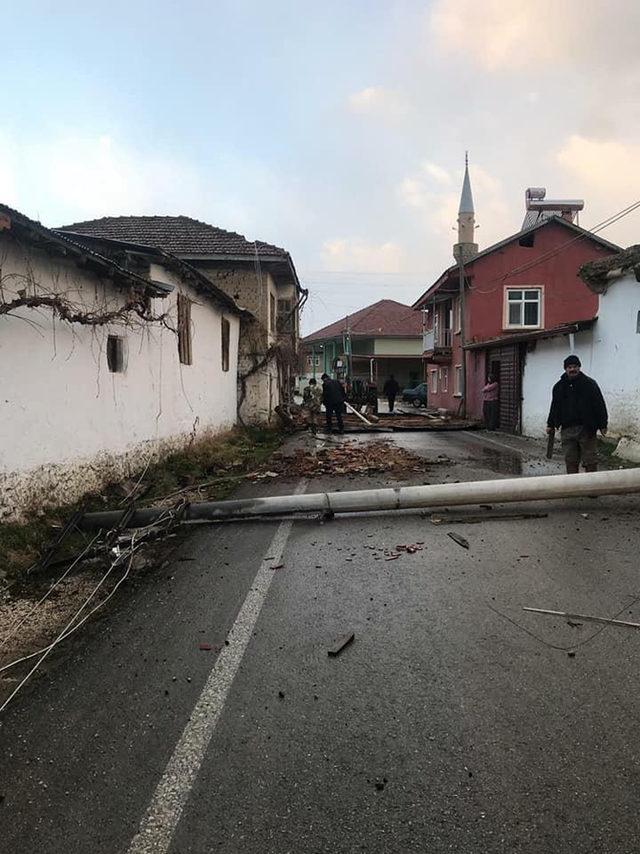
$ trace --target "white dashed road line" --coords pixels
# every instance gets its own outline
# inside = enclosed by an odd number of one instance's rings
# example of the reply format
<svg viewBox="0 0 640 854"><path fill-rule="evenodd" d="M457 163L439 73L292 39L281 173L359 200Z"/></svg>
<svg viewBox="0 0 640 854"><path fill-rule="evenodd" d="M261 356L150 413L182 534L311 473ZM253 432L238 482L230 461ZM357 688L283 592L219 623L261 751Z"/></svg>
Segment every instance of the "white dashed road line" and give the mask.
<svg viewBox="0 0 640 854"><path fill-rule="evenodd" d="M127 850L127 854L166 854L188 798L223 710L233 681L238 671L275 574L272 567L280 562L293 526L292 520L285 520L279 525L249 591L228 636L228 646L223 647L198 699L187 724L167 765L138 831ZM295 489L295 494L304 493L307 482L301 481Z"/></svg>

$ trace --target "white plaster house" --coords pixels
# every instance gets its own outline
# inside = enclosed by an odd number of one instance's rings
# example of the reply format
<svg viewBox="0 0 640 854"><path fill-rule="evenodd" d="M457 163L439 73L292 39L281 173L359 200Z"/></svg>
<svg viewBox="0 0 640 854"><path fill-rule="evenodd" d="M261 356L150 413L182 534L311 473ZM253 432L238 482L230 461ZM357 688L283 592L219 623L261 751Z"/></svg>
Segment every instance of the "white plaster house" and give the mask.
<svg viewBox="0 0 640 854"><path fill-rule="evenodd" d="M243 324L240 342L239 371L239 416L244 423L268 423L273 421L275 408L291 399L298 362L299 338L299 313L309 293L301 287L291 255L284 249L261 241L249 241L243 236L185 216L120 216L97 219L65 226L57 232L94 247L98 252L111 252L116 245L124 252L142 247L159 248L188 263L253 315L254 324Z"/></svg>
<svg viewBox="0 0 640 854"><path fill-rule="evenodd" d="M616 451L621 457L640 462L640 246L634 246L614 256L585 264L579 274L587 286L600 296L597 317L593 322L582 324L555 337L537 341L527 354L523 376L522 401L523 434L530 436L540 436L544 434L550 403L552 384L562 375L564 358L573 352L580 358L583 371L597 381L604 395L609 414L608 435L619 440Z"/></svg>
<svg viewBox="0 0 640 854"><path fill-rule="evenodd" d="M109 481L141 469L147 460L169 449L183 447L195 437L229 428L236 423L238 347L241 324L253 321L233 299L184 262L158 250L122 255L121 264L0 204L0 518L17 518L38 505L68 502Z"/></svg>

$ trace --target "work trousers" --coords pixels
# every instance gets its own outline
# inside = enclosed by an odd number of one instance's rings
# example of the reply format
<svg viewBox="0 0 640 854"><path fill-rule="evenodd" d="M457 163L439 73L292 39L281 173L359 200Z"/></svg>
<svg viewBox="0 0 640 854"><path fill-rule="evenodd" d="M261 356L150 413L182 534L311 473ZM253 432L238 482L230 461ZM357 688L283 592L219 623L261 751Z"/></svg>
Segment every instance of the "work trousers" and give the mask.
<svg viewBox="0 0 640 854"><path fill-rule="evenodd" d="M342 412L344 404L340 403L338 404L325 404L326 414L326 428L328 432L332 432L332 416L335 414L339 432L343 432L344 426Z"/></svg>
<svg viewBox="0 0 640 854"><path fill-rule="evenodd" d="M395 394L391 395L391 394L387 396L389 412L393 412L394 410L395 400L396 396Z"/></svg>
<svg viewBox="0 0 640 854"><path fill-rule="evenodd" d="M586 471L596 471L598 462L596 433L580 425L562 427L561 436L561 443L565 458L567 473L578 473L581 461Z"/></svg>

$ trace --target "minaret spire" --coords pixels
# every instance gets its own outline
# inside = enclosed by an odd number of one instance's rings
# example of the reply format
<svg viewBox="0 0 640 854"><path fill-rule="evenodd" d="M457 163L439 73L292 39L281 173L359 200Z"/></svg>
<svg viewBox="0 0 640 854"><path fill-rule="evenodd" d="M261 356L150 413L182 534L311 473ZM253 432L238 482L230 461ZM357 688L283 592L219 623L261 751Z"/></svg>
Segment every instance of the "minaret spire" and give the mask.
<svg viewBox="0 0 640 854"><path fill-rule="evenodd" d="M458 241L454 248L454 258L459 261L461 255L464 263L472 259L478 253L478 245L474 242L475 232L475 214L468 164L468 152L465 152L465 169L458 216Z"/></svg>

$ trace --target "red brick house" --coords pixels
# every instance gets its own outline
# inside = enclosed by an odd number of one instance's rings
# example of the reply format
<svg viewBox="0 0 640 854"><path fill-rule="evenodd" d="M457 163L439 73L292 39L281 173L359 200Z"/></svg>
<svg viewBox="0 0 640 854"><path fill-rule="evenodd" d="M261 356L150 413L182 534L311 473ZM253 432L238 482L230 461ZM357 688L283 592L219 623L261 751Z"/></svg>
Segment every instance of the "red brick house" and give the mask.
<svg viewBox="0 0 640 854"><path fill-rule="evenodd" d="M471 418L482 418L482 388L490 371L500 381L500 429L519 433L521 422L521 379L526 353L535 346L536 339L579 330L592 323L597 313L598 299L579 278L577 272L582 264L618 252L619 247L571 222L572 212L582 203L566 203L570 210L562 209L564 203L548 203L544 213L535 217L529 212L522 230L480 252L473 242L473 205L467 171L459 217L459 242L454 249L454 257L463 257L465 286L464 335L460 323L460 266L456 263L445 271L414 304L415 309L426 312L424 344L425 378L429 385L429 405L452 412L464 412ZM466 395L464 385L463 364L466 370ZM548 209L553 204L559 208L555 211Z"/></svg>

